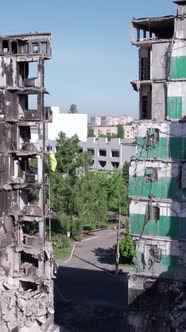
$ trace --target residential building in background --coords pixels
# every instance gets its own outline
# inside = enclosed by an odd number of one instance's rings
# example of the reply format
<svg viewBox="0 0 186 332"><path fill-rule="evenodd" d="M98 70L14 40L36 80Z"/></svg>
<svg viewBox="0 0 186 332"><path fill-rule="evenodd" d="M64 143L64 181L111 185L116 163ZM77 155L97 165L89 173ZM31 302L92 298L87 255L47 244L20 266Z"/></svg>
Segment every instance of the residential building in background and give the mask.
<svg viewBox="0 0 186 332"><path fill-rule="evenodd" d="M115 168L123 168L125 161L129 162L131 158L136 152L136 142L134 141L128 142L124 142L120 139L116 138L109 141L107 138L97 138L99 139L89 137L85 143L81 142L80 145L83 151L84 152L89 151L92 155L92 169L94 170L111 171Z"/></svg>
<svg viewBox="0 0 186 332"><path fill-rule="evenodd" d="M119 124L124 124L122 125L131 124L134 120L132 116L124 115L107 115L105 116L97 116L91 117L89 125L90 127L95 126L104 126L102 127L116 126Z"/></svg>
<svg viewBox="0 0 186 332"><path fill-rule="evenodd" d="M60 113L60 111L59 107L51 107L52 111L52 115L53 119L52 123L48 123L47 125L46 132L47 141L51 143L56 141L56 139L60 131L64 132L65 133L67 137L71 137L76 134L78 136L79 140L85 142L87 138L88 122L88 116L87 114L75 113Z"/></svg>
<svg viewBox="0 0 186 332"><path fill-rule="evenodd" d="M54 331L54 316L53 257L51 244L45 241L45 218L47 214L45 210L45 179L44 174L45 124L48 120L48 114L44 106L44 96L47 92L44 85L44 61L51 58L51 33L37 34L29 34L6 36L0 36L0 171L0 295L0 330L4 332L18 331L23 332L29 332ZM31 141L31 128L35 128L39 138L37 147Z"/></svg>
<svg viewBox="0 0 186 332"><path fill-rule="evenodd" d="M186 1L173 1L178 5L177 16L135 19L132 22L132 43L139 48L139 79L132 83L135 90L139 92L140 105L139 112L140 119L137 123L138 132L137 136L137 154L132 159L130 167L129 193L130 201L130 231L136 243L135 271L129 277L129 301L130 305L129 324L129 331L154 331L158 332L169 331L184 331L185 314L180 310L186 297L185 287L186 273L186 124L185 120L186 108Z"/></svg>

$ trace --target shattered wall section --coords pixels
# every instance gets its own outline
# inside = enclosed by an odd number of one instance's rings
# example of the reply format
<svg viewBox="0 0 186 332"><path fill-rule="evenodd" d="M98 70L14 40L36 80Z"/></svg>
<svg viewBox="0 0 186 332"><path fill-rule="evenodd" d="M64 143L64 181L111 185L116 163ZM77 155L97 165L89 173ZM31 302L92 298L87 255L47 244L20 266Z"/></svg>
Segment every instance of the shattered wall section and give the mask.
<svg viewBox="0 0 186 332"><path fill-rule="evenodd" d="M0 36L0 171L0 332L14 331L25 332L55 331L53 319L54 315L53 297L54 261L51 246L45 240L45 199L44 194L45 190L44 171L45 133L45 123L48 119L49 109L44 107L44 96L47 92L44 85L44 61L51 58L51 36L50 33L36 34L9 36ZM31 128L36 128L38 133L39 141L36 146L31 140Z"/></svg>

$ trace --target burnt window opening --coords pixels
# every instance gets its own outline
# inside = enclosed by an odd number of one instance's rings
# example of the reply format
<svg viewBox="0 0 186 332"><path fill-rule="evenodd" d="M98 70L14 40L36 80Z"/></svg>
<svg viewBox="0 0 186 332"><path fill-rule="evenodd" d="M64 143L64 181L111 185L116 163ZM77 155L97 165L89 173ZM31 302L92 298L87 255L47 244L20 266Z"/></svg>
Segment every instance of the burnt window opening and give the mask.
<svg viewBox="0 0 186 332"><path fill-rule="evenodd" d="M37 111L37 102L38 96L36 95L28 95L28 110Z"/></svg>
<svg viewBox="0 0 186 332"><path fill-rule="evenodd" d="M29 142L31 138L30 127L28 126L23 126L19 127L20 129L20 137L24 143L25 143Z"/></svg>
<svg viewBox="0 0 186 332"><path fill-rule="evenodd" d="M149 206L148 209L148 220L153 220L157 221L160 220L160 208L156 206Z"/></svg>
<svg viewBox="0 0 186 332"><path fill-rule="evenodd" d="M148 57L142 57L140 63L140 80L150 80L150 50L148 50Z"/></svg>
<svg viewBox="0 0 186 332"><path fill-rule="evenodd" d="M28 190L27 193L28 202L31 203L33 203L38 202L39 198L39 190L37 189L32 188Z"/></svg>
<svg viewBox="0 0 186 332"><path fill-rule="evenodd" d="M87 149L87 151L91 153L91 155L94 155L94 149Z"/></svg>
<svg viewBox="0 0 186 332"><path fill-rule="evenodd" d="M119 166L119 162L113 162L111 163L114 168L118 168Z"/></svg>
<svg viewBox="0 0 186 332"><path fill-rule="evenodd" d="M13 41L11 45L12 51L13 54L17 54L18 52L18 47L17 42Z"/></svg>
<svg viewBox="0 0 186 332"><path fill-rule="evenodd" d="M147 130L146 142L147 146L153 145L159 143L159 129L155 128L151 128Z"/></svg>
<svg viewBox="0 0 186 332"><path fill-rule="evenodd" d="M157 182L158 180L158 170L154 168L146 168L145 173L144 179L146 183Z"/></svg>
<svg viewBox="0 0 186 332"><path fill-rule="evenodd" d="M106 150L100 149L99 152L99 156L103 156L106 157L107 155L107 154Z"/></svg>
<svg viewBox="0 0 186 332"><path fill-rule="evenodd" d="M119 150L112 150L111 153L112 157L116 157L119 158L120 157L120 153Z"/></svg>
<svg viewBox="0 0 186 332"><path fill-rule="evenodd" d="M32 53L37 53L35 54L39 53L39 47L38 43L32 43Z"/></svg>
<svg viewBox="0 0 186 332"><path fill-rule="evenodd" d="M99 161L100 166L103 168L106 166L106 161Z"/></svg>
<svg viewBox="0 0 186 332"><path fill-rule="evenodd" d="M152 263L153 260L153 262L157 262L159 263L161 259L161 249L157 247L159 246L156 245L151 245L149 251L150 256L149 259L149 263Z"/></svg>
<svg viewBox="0 0 186 332"><path fill-rule="evenodd" d="M26 263L30 263L31 264L37 268L39 267L39 263L37 258L34 257L30 254L23 251L21 253L21 262L22 264Z"/></svg>
<svg viewBox="0 0 186 332"><path fill-rule="evenodd" d="M9 41L7 40L3 40L2 47L3 53L5 54L9 53Z"/></svg>
<svg viewBox="0 0 186 332"><path fill-rule="evenodd" d="M148 119L148 96L142 96L142 119Z"/></svg>
<svg viewBox="0 0 186 332"><path fill-rule="evenodd" d="M24 291L30 291L28 290L34 291L38 290L38 285L36 283L25 281L21 281L20 279L20 285Z"/></svg>
<svg viewBox="0 0 186 332"><path fill-rule="evenodd" d="M23 233L26 235L35 236L39 234L39 223L35 221L36 222L27 222L25 221L22 226Z"/></svg>

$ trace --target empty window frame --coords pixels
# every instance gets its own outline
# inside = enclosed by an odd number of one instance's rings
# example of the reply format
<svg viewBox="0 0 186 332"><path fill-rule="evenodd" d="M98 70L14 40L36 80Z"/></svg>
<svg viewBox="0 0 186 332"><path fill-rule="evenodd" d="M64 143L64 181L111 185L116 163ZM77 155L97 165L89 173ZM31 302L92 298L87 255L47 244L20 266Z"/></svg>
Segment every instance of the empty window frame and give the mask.
<svg viewBox="0 0 186 332"><path fill-rule="evenodd" d="M148 167L150 168L146 168L144 177L144 181L147 183L156 182L158 181L158 170L156 168L152 168Z"/></svg>
<svg viewBox="0 0 186 332"><path fill-rule="evenodd" d="M38 74L38 63L36 62L29 62L28 65L28 78L37 78Z"/></svg>
<svg viewBox="0 0 186 332"><path fill-rule="evenodd" d="M46 54L47 52L48 47L47 46L47 42L41 42L40 46L41 44L40 48L41 46L41 52L42 54Z"/></svg>
<svg viewBox="0 0 186 332"><path fill-rule="evenodd" d="M148 119L148 96L146 95L144 96L142 96L141 99L141 109L142 107L141 113L142 115L142 119Z"/></svg>
<svg viewBox="0 0 186 332"><path fill-rule="evenodd" d="M111 152L111 156L114 157L120 158L118 157L120 157L120 153L119 150L112 150Z"/></svg>
<svg viewBox="0 0 186 332"><path fill-rule="evenodd" d="M17 54L18 52L18 46L16 41L12 41L11 45L11 49L13 54Z"/></svg>
<svg viewBox="0 0 186 332"><path fill-rule="evenodd" d="M159 129L157 128L151 128L147 130L147 139L149 143L158 143L159 141Z"/></svg>
<svg viewBox="0 0 186 332"><path fill-rule="evenodd" d="M23 54L28 54L29 52L29 43L26 43L22 46Z"/></svg>
<svg viewBox="0 0 186 332"><path fill-rule="evenodd" d="M156 206L149 206L148 209L148 220L160 220L160 208Z"/></svg>
<svg viewBox="0 0 186 332"><path fill-rule="evenodd" d="M113 168L119 168L119 162L111 162Z"/></svg>
<svg viewBox="0 0 186 332"><path fill-rule="evenodd" d="M5 54L9 53L9 41L7 40L3 40L2 47L3 53Z"/></svg>
<svg viewBox="0 0 186 332"><path fill-rule="evenodd" d="M39 52L39 44L36 42L35 42L31 44L32 53L38 54Z"/></svg>
<svg viewBox="0 0 186 332"><path fill-rule="evenodd" d="M107 155L107 154L106 150L102 149L100 149L99 152L99 156L101 156L106 157Z"/></svg>
<svg viewBox="0 0 186 332"><path fill-rule="evenodd" d="M140 80L150 80L150 49L148 52L148 57L141 57L140 66Z"/></svg>
<svg viewBox="0 0 186 332"><path fill-rule="evenodd" d="M38 95L36 94L32 94L34 95L28 95L28 110L37 111L37 103Z"/></svg>
<svg viewBox="0 0 186 332"><path fill-rule="evenodd" d="M106 166L106 161L99 161L100 166L103 168Z"/></svg>
<svg viewBox="0 0 186 332"><path fill-rule="evenodd" d="M92 149L89 148L86 150L92 154L90 155L94 155L94 149Z"/></svg>

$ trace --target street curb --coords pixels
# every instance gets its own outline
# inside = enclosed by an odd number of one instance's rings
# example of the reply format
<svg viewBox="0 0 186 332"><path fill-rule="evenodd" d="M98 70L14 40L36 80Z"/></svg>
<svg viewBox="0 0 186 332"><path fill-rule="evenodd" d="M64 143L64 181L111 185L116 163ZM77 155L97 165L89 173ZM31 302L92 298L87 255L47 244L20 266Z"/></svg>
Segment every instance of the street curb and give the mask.
<svg viewBox="0 0 186 332"><path fill-rule="evenodd" d="M64 263L66 263L70 262L70 261L72 258L75 248L78 243L81 243L79 242L75 242L72 249L71 254L68 260L64 261Z"/></svg>
<svg viewBox="0 0 186 332"><path fill-rule="evenodd" d="M70 262L72 258L77 244L81 244L79 243L87 241L94 239L98 237L99 236L94 236L87 239L84 239L80 241L75 242L72 249L71 254L68 260L67 260L63 262L66 263Z"/></svg>

